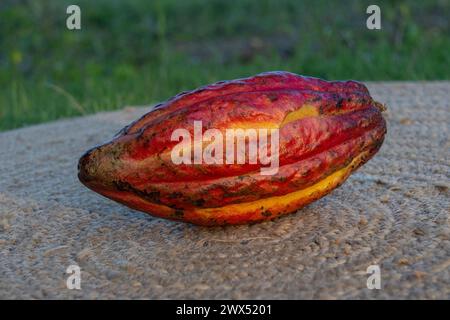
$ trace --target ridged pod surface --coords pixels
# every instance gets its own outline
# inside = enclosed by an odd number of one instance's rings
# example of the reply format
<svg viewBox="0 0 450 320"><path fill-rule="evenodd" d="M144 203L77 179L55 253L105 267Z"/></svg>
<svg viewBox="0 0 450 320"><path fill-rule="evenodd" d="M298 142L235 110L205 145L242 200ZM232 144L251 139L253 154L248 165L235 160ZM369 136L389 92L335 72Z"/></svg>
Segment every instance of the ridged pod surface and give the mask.
<svg viewBox="0 0 450 320"><path fill-rule="evenodd" d="M182 93L157 106L139 119L122 129L111 141L87 151L80 159L78 176L81 182L94 191L130 207L160 217L203 225L241 224L271 219L284 214L291 213L325 195L343 183L349 175L373 156L381 146L386 132L386 125L382 115L383 106L372 99L365 85L355 81L327 81L286 72L267 72L249 78L220 82ZM261 175L261 163L228 163L175 164L171 156L172 150L180 141L173 141L172 134L177 128L184 128L194 135L194 121L202 121L202 130L215 129L223 133L229 129L277 129L279 133L279 168L274 175Z"/></svg>

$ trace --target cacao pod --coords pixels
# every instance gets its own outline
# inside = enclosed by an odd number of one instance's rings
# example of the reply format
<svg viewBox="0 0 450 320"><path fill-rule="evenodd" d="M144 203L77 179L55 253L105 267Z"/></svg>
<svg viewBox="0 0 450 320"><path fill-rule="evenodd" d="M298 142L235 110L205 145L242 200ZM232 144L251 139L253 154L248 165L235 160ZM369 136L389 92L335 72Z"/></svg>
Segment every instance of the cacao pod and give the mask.
<svg viewBox="0 0 450 320"><path fill-rule="evenodd" d="M374 155L382 144L387 128L381 112L384 106L373 100L365 86L357 81L330 81L283 72L267 72L249 78L220 82L176 95L121 130L111 141L87 151L79 161L79 179L86 186L102 195L138 210L160 217L203 225L241 224L271 219L284 214L291 213L325 195L343 183L349 175ZM264 133L271 137L277 135L278 141L267 138L257 154L268 151L277 166L271 174L264 174L262 161L246 161L238 163L227 160L239 157L238 152L234 147L238 138L231 136L232 149L224 151L218 148L228 142L228 129L252 129L259 130L257 138L262 139ZM174 140L174 132L181 128L194 137L194 144L184 135ZM244 134L244 156L250 158L250 137ZM202 157L213 142L216 149L209 154L214 160L206 161ZM215 137L205 141L196 139L195 135L205 135L209 131ZM174 149L183 155L183 161L174 161ZM201 120L201 128L195 126ZM185 143L180 147L182 137Z"/></svg>

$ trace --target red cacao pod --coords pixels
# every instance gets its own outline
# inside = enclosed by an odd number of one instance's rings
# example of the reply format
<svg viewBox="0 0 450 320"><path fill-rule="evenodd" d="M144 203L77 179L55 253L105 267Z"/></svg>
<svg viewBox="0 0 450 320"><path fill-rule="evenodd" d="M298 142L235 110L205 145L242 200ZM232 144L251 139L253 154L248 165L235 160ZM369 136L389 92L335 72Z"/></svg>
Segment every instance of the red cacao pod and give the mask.
<svg viewBox="0 0 450 320"><path fill-rule="evenodd" d="M365 86L355 81L327 81L286 72L268 72L244 79L220 82L182 93L166 101L120 131L111 141L87 151L79 161L79 180L94 191L130 207L160 217L203 225L240 224L270 219L292 212L325 195L344 182L349 175L374 155L382 144L387 128L381 113L383 105L373 100ZM255 150L261 161L250 161L252 137L251 130L257 130L258 147L264 146L260 139L267 133L265 148ZM231 129L244 130L244 149L233 148L239 139L231 135L231 141L226 140ZM263 173L262 150L277 164L270 175ZM244 151L244 164L226 160L239 158L239 150ZM191 137L179 135L174 139L176 129L184 129ZM174 150L184 157L181 161L174 161ZM220 151L220 146L229 145L233 144L230 150ZM204 139L208 132L215 138ZM214 160L206 161L206 155L212 156ZM277 144L273 139L277 135ZM185 144L181 145L181 136ZM199 141L196 134L202 137Z"/></svg>

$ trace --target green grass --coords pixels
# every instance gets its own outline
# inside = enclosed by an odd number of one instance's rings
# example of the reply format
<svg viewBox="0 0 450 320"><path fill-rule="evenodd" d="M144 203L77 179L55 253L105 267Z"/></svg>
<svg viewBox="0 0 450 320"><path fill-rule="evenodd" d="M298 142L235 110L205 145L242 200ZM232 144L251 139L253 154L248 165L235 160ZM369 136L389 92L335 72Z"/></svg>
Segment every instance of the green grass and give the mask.
<svg viewBox="0 0 450 320"><path fill-rule="evenodd" d="M243 0L236 1L214 0L185 0L147 1L91 0L69 1L62 0L34 1L1 0L0 5L0 131L61 118L120 108L127 105L144 105L165 99L179 92L218 80L242 77L269 70L284 70L331 79L384 80L424 80L449 78L450 43L448 18L450 10L449 1L377 1L382 13L382 31L366 30L366 8L372 1L353 1ZM78 4L82 11L82 31L70 31L65 28L66 8L70 4Z"/></svg>

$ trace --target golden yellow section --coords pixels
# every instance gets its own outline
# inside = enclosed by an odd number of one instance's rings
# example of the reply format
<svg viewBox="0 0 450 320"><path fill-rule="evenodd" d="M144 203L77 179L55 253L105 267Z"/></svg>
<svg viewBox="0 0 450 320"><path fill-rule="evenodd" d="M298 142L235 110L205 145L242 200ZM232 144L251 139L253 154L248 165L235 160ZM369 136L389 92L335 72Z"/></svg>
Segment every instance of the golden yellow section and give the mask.
<svg viewBox="0 0 450 320"><path fill-rule="evenodd" d="M279 127L277 123L267 122L252 122L248 121L250 122L235 122L228 124L226 128L223 129L242 129L244 130L249 129L275 129Z"/></svg>
<svg viewBox="0 0 450 320"><path fill-rule="evenodd" d="M302 107L297 110L291 112L286 115L283 121L280 126L282 127L288 123L307 117L311 117L318 116L319 114L319 110L318 112L317 107L310 105L303 105Z"/></svg>
<svg viewBox="0 0 450 320"><path fill-rule="evenodd" d="M302 119L302 118L319 116L320 114L316 106L310 105L305 104L297 110L287 113L283 120L281 124L274 123L268 122L235 122L228 125L227 129L257 129L261 128L268 129L280 128L289 123L295 121Z"/></svg>
<svg viewBox="0 0 450 320"><path fill-rule="evenodd" d="M211 216L212 217L217 214L221 214L225 213L231 216L243 214L259 210L262 206L265 210L269 210L276 208L284 207L293 202L305 202L305 204L309 203L308 200L313 198L314 195L319 194L323 195L326 192L334 188L347 177L351 172L353 167L357 165L361 160L361 155L353 159L353 160L349 165L335 172L312 186L281 196L276 196L251 202L227 205L222 207L216 208L194 209L193 211L198 214L205 217Z"/></svg>

